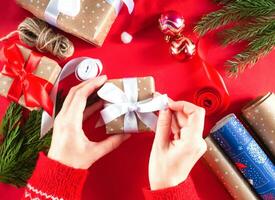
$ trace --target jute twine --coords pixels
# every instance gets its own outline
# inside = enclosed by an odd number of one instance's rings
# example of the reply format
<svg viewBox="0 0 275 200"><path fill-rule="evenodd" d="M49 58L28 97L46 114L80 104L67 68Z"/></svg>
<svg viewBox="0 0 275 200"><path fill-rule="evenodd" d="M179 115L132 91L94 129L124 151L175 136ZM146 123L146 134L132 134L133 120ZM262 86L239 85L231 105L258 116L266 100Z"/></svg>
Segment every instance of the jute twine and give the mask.
<svg viewBox="0 0 275 200"><path fill-rule="evenodd" d="M44 52L48 52L61 59L64 59L70 57L74 52L74 47L72 42L66 37L60 34L54 32L54 30L45 22L37 18L27 18L18 26L18 30L19 36L21 41L32 47L36 47L39 51Z"/></svg>

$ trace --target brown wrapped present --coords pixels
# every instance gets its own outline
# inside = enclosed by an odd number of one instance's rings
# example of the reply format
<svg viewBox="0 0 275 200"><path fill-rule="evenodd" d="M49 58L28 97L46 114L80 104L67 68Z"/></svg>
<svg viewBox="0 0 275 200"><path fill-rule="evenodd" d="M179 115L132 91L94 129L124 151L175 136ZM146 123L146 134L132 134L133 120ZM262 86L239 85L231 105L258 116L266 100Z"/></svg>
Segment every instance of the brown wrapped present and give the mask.
<svg viewBox="0 0 275 200"><path fill-rule="evenodd" d="M101 111L101 115L104 122L106 126L106 132L110 134L128 132L137 132L154 131L156 125L157 117L153 112L167 108L168 99L166 95L161 95L154 97L155 90L155 86L153 77L142 77L140 78L129 78L109 80L98 92L99 97L105 100L105 108Z"/></svg>
<svg viewBox="0 0 275 200"><path fill-rule="evenodd" d="M86 41L94 44L101 47L112 25L115 20L119 10L121 1L119 0L112 1L108 0L80 0L70 1L72 2L73 10L64 15L65 11L61 12L56 8L52 9L53 6L49 5L51 4L58 4L58 0L16 0L18 4L35 15L37 17L48 22L53 25L64 31L82 39ZM70 10L67 4L60 9ZM56 19L51 19L50 17L56 14ZM78 6L74 6L73 4L79 4L79 10L77 10ZM58 5L54 6L58 8ZM76 8L75 12L73 8ZM50 13L48 17L47 13ZM70 12L73 12L71 15Z"/></svg>
<svg viewBox="0 0 275 200"><path fill-rule="evenodd" d="M42 92L48 92L49 95L51 89L55 82L61 70L61 69L57 62L47 57L38 55L27 48L16 44L8 47L12 53L8 53L4 54L5 50L1 50L2 57L13 55L9 58L5 58L4 67L0 73L0 95L9 98L9 99L17 102L30 110L37 109L41 107L49 113L51 114L53 105L49 97ZM29 90L25 93L31 92L30 93L31 98L28 104L35 105L39 103L39 106L26 106L26 97L22 94L24 94L24 90ZM23 83L20 82L20 79L23 79ZM29 85L26 88L26 84ZM19 87L17 86L22 85ZM19 98L16 100L14 99Z"/></svg>

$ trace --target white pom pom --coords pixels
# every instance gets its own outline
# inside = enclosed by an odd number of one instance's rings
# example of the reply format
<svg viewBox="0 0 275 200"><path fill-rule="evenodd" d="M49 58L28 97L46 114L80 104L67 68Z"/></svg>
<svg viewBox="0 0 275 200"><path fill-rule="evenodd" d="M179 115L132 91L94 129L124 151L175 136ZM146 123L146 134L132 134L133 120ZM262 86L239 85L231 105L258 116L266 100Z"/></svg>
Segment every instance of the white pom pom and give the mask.
<svg viewBox="0 0 275 200"><path fill-rule="evenodd" d="M121 34L121 41L125 44L129 44L132 40L133 39L132 35L128 34L130 33L124 32Z"/></svg>

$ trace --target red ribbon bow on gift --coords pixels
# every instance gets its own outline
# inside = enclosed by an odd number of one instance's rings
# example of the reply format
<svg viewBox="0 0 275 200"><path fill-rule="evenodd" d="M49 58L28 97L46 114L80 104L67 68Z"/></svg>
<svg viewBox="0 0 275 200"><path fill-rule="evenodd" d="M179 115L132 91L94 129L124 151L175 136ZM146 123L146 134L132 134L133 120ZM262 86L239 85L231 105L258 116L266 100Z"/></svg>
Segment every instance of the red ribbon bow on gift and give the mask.
<svg viewBox="0 0 275 200"><path fill-rule="evenodd" d="M18 46L15 44L4 43L4 47L0 51L0 60L5 62L1 73L6 76L13 78L13 82L8 92L7 97L13 101L18 102L21 96L24 95L25 105L28 107L41 107L52 116L53 110L53 104L49 96L49 92L50 92L53 86L51 83L44 79L36 76L33 73L37 67L42 57L32 51L29 57L26 62Z"/></svg>

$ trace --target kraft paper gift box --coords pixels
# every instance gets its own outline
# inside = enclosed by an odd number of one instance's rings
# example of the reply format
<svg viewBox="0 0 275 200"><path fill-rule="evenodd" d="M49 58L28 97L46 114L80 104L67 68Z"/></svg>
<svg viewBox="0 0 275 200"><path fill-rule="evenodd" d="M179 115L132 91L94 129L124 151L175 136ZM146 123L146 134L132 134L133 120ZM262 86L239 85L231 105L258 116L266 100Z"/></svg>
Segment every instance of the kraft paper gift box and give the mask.
<svg viewBox="0 0 275 200"><path fill-rule="evenodd" d="M157 118L156 111L167 108L168 99L166 95L161 95L157 97L154 97L155 89L155 85L154 78L150 76L146 77L117 79L109 80L98 92L98 96L105 100L105 112L109 113L108 106L112 106L115 101L120 108L116 107L113 111L117 113L119 109L125 109L131 111L141 109L139 110L144 110L146 106L145 104L147 103L149 109L145 115L150 115L149 118L151 117L154 119L150 119L149 122L142 121L139 116L144 114L137 112L133 112L136 118L137 123L135 124L137 125L136 129L131 127L133 124L126 122L126 117L127 113L120 116L114 119L107 123L105 121L106 131L107 134L114 134L128 132L139 132L154 131L156 124ZM135 107L135 103L127 108L123 108L118 100L116 102L117 95L113 95L112 93L117 87L123 95L136 90L137 102L142 102L144 108L131 108ZM111 102L111 103L107 100L108 98L103 98L107 93ZM109 84L110 83L114 85L112 86L116 88L109 87L104 87ZM132 84L134 85L134 87L128 86ZM128 102L124 103L127 107ZM131 99L131 98L128 94L128 98ZM126 126L131 126L127 128L126 131ZM101 110L101 117L103 114ZM100 91L104 89L104 92ZM120 100L123 98L119 98Z"/></svg>
<svg viewBox="0 0 275 200"><path fill-rule="evenodd" d="M97 46L102 46L103 43L110 29L118 14L121 3L119 0L112 1L108 0L78 0L73 2L80 1L80 7L79 11L69 11L73 14L63 14L63 12L59 12L56 20L54 23L45 16L45 12L48 7L50 0L16 0L19 5L25 9L29 11L37 17L45 21L46 21L60 29L75 36L84 40ZM64 5L62 9L66 9L66 5Z"/></svg>
<svg viewBox="0 0 275 200"><path fill-rule="evenodd" d="M47 81L50 84L54 85L55 82L61 70L61 68L56 61L53 60L45 56L41 56L35 70L34 69L33 74L37 77ZM8 96L9 90L14 80L14 79L10 77L5 75L0 70L0 95L6 97ZM28 59L32 52L32 50L20 45L16 45L19 49L25 61L26 63ZM30 110L39 109L39 107L27 107L25 104L25 100L23 95L22 95L17 103L21 104L22 105Z"/></svg>

